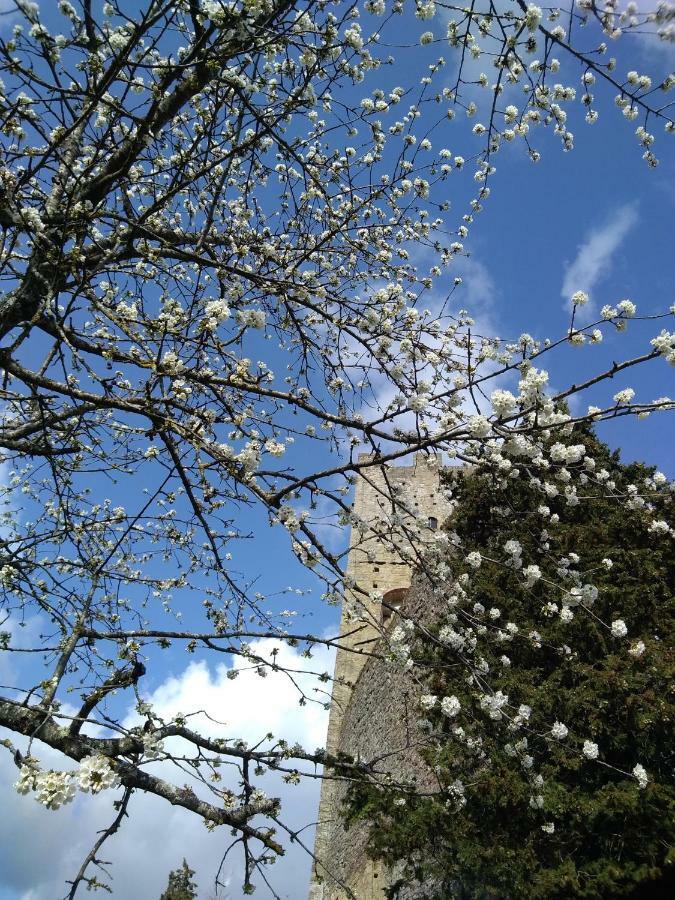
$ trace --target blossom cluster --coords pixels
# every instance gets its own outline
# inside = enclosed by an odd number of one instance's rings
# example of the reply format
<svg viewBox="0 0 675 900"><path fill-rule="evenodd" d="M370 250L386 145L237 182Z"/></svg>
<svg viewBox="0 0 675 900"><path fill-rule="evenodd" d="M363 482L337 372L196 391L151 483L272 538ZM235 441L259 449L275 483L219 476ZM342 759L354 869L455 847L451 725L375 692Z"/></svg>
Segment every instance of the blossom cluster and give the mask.
<svg viewBox="0 0 675 900"><path fill-rule="evenodd" d="M82 792L96 794L104 790L117 788L120 784L120 779L112 760L100 754L92 754L83 759L78 769L74 771L58 771L54 770L42 771L37 760L32 757L27 757L22 761L19 778L15 785L17 792L24 795L33 792L37 801L49 809L56 810L72 801L78 788Z"/></svg>

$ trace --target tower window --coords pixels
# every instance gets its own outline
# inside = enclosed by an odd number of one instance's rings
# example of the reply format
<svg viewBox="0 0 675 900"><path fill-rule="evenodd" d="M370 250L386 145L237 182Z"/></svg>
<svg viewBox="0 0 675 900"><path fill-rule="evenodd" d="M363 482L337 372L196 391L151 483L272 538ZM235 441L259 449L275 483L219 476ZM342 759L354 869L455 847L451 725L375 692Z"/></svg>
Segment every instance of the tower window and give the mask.
<svg viewBox="0 0 675 900"><path fill-rule="evenodd" d="M400 587L389 590L385 593L383 598L382 617L382 625L385 626L392 620L394 613L399 610L408 592L409 587Z"/></svg>
<svg viewBox="0 0 675 900"><path fill-rule="evenodd" d="M429 529L433 531L437 530L438 526L438 521L436 517L429 517L428 520L428 525Z"/></svg>

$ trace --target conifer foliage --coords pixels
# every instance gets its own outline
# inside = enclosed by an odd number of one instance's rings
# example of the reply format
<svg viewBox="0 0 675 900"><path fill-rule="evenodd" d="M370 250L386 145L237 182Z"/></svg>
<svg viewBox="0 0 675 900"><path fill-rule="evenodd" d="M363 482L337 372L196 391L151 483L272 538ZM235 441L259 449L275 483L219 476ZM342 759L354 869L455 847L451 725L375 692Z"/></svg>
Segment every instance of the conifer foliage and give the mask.
<svg viewBox="0 0 675 900"><path fill-rule="evenodd" d="M159 900L194 900L197 896L197 887L193 879L195 873L188 865L184 858L181 867L170 872L167 887L161 896Z"/></svg>
<svg viewBox="0 0 675 900"><path fill-rule="evenodd" d="M415 645L416 670L427 692L420 699L429 740L423 755L438 777L439 789L431 796L415 796L414 790L359 786L352 789L349 817L372 819L370 852L390 863L404 863L404 872L393 895L405 884L417 880L428 886L427 898L549 898L666 897L673 889L672 847L673 755L669 737L674 713L669 691L673 678L672 635L674 564L668 536L644 527L644 509L620 510L600 497L569 510L559 509L560 521L543 530L538 522L541 499L537 489L520 477L501 485L487 476L468 476L452 483L456 508L449 525L452 539L478 546L483 563L473 577L474 619L493 635L486 642L481 676L464 677L456 664L457 622L451 613L432 630L432 639ZM588 431L576 436L605 468L618 491L627 483L649 481L654 473L640 465L625 465ZM519 543L526 558L557 559L560 576L579 597L578 605L561 605L559 588L538 577L525 588L520 555L509 542ZM486 712L497 727L477 740L471 729ZM481 709L482 678L504 703ZM525 634L515 625L524 610L536 628ZM625 625L633 638L627 654L616 637ZM490 562L503 556L505 546L514 559L510 567ZM555 521L559 497L548 500ZM612 611L620 607L624 617L618 625ZM619 774L632 771L632 781Z"/></svg>

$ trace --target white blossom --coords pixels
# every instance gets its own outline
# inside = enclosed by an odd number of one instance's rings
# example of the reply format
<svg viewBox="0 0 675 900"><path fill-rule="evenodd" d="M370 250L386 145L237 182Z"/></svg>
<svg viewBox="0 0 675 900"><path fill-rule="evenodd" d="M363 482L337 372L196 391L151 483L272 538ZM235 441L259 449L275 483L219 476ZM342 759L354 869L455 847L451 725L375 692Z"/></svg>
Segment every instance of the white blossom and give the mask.
<svg viewBox="0 0 675 900"><path fill-rule="evenodd" d="M651 340L651 344L665 359L670 365L675 365L675 332L668 332L664 329L657 337Z"/></svg>
<svg viewBox="0 0 675 900"><path fill-rule="evenodd" d="M484 438L491 432L491 426L487 418L481 415L471 417L468 423L468 425L471 436L477 438Z"/></svg>
<svg viewBox="0 0 675 900"><path fill-rule="evenodd" d="M631 301L627 299L624 299L617 304L617 308L620 314L628 318L635 316L637 309L635 304Z"/></svg>
<svg viewBox="0 0 675 900"><path fill-rule="evenodd" d="M542 576L541 570L539 566L534 564L526 567L522 570L525 580L525 586L528 588L532 587Z"/></svg>
<svg viewBox="0 0 675 900"><path fill-rule="evenodd" d="M484 694L480 700L480 705L482 709L488 712L490 718L497 720L502 719L502 709L508 702L508 695L504 695L502 691L500 690L492 694Z"/></svg>
<svg viewBox="0 0 675 900"><path fill-rule="evenodd" d="M632 771L632 773L637 780L640 789L645 789L648 783L649 779L647 773L644 767L640 764L636 764Z"/></svg>
<svg viewBox="0 0 675 900"><path fill-rule="evenodd" d="M593 760L598 758L599 752L598 744L588 740L585 740L583 746L583 754L588 760Z"/></svg>
<svg viewBox="0 0 675 900"><path fill-rule="evenodd" d="M111 760L100 754L94 754L87 757L81 762L77 775L77 779L80 790L94 794L98 793L103 790L117 787L120 783L119 777L115 771Z"/></svg>
<svg viewBox="0 0 675 900"><path fill-rule="evenodd" d="M627 627L625 623L622 619L616 619L611 624L611 632L614 637L619 638L625 637L627 633Z"/></svg>
<svg viewBox="0 0 675 900"><path fill-rule="evenodd" d="M450 718L454 718L458 715L461 709L461 704L456 696L453 695L444 697L441 702L441 709L444 715Z"/></svg>
<svg viewBox="0 0 675 900"><path fill-rule="evenodd" d="M473 568L477 569L481 567L482 559L481 554L477 551L473 551L466 556L466 562Z"/></svg>
<svg viewBox="0 0 675 900"><path fill-rule="evenodd" d="M500 389L492 392L491 397L491 401L493 409L496 415L502 417L510 415L516 405L516 399L510 391Z"/></svg>
<svg viewBox="0 0 675 900"><path fill-rule="evenodd" d="M522 553L522 546L518 540L511 539L506 541L504 545L504 550L507 555L514 557L520 557Z"/></svg>
<svg viewBox="0 0 675 900"><path fill-rule="evenodd" d="M76 793L71 772L64 772L51 770L47 772L39 772L35 775L34 792L37 800L48 809L56 810L72 801Z"/></svg>
<svg viewBox="0 0 675 900"><path fill-rule="evenodd" d="M635 391L631 388L627 388L616 393L613 398L616 403L620 405L626 405L630 403L633 399L635 395Z"/></svg>
<svg viewBox="0 0 675 900"><path fill-rule="evenodd" d="M562 740L566 738L569 732L567 727L563 723L556 721L551 729L551 735L554 739L558 740Z"/></svg>

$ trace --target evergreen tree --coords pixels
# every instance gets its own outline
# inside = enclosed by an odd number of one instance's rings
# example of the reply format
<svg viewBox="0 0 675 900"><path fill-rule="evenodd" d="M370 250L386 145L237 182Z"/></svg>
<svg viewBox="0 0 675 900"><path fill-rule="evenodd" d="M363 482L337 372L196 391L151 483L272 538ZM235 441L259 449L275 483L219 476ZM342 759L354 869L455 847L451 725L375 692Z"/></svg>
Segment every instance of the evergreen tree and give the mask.
<svg viewBox="0 0 675 900"><path fill-rule="evenodd" d="M439 700L428 713L429 748L423 754L443 788L431 798L360 785L351 790L347 821L360 817L372 821L370 852L404 873L391 895L413 880L427 886L415 897L442 898L647 898L674 896L672 702L668 697L673 681L672 623L675 559L667 530L648 529L645 510L629 499L620 505L598 498L569 508L560 495L541 499L544 485L524 475L503 482L491 477L466 475L453 490L459 504L448 526L462 542L477 544L484 560L472 580L472 596L480 598L473 614L495 633L484 659L486 678L508 698L510 707L532 709L532 718L519 728L504 715L503 726L477 745L468 740L472 718L479 717L475 677L465 678L454 654L442 638L444 623L438 623L430 640L416 645L416 664L429 696ZM563 613L559 587L541 579L524 588L522 571L492 562L504 558L504 545L517 537L526 560L556 557L561 574L579 591L580 603ZM620 495L627 482L653 484L653 471L639 465L625 465L589 432L579 431L578 440L585 443ZM612 622L619 608L631 641L617 641L601 620ZM452 719L442 713L440 697L456 696L464 714ZM511 634L506 624L518 622L524 604L535 631ZM531 767L543 746L544 764ZM668 501L663 502L662 518L668 517ZM548 515L548 526L542 530L541 515ZM618 773L633 772L632 782Z"/></svg>
<svg viewBox="0 0 675 900"><path fill-rule="evenodd" d="M185 859L184 859L181 867L170 872L167 887L161 896L160 900L194 900L197 896L197 887L193 879L195 872L188 865Z"/></svg>

